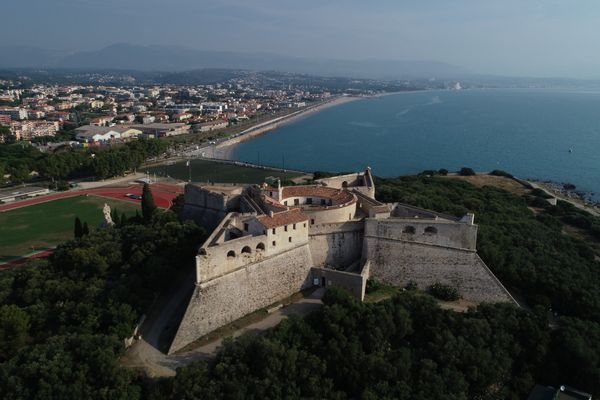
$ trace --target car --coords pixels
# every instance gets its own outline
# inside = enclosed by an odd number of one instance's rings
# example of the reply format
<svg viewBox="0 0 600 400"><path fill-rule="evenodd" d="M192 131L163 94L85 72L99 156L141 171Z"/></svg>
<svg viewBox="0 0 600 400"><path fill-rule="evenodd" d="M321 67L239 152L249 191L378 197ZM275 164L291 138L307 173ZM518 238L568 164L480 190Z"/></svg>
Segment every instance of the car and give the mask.
<svg viewBox="0 0 600 400"><path fill-rule="evenodd" d="M137 200L141 200L142 198L142 196L134 194L129 193L125 195L126 197Z"/></svg>

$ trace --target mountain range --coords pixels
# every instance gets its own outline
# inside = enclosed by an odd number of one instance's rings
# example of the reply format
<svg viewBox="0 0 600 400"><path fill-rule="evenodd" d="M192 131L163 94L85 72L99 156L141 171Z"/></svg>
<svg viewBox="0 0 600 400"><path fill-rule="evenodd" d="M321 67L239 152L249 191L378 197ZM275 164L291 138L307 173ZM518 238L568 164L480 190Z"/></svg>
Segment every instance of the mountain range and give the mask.
<svg viewBox="0 0 600 400"><path fill-rule="evenodd" d="M144 46L122 43L118 43L96 50L71 52L47 50L33 47L13 46L0 47L0 53L6 55L0 59L0 68L65 68L88 69L124 69L131 70L177 72L205 68L223 68L265 71L271 70L276 71L319 75L324 76L341 76L363 78L391 79L426 78L454 78L470 75L469 70L439 61L391 60L379 60L375 59L359 60L317 59L279 55L270 53L254 53L200 50L178 46L160 46L156 45Z"/></svg>

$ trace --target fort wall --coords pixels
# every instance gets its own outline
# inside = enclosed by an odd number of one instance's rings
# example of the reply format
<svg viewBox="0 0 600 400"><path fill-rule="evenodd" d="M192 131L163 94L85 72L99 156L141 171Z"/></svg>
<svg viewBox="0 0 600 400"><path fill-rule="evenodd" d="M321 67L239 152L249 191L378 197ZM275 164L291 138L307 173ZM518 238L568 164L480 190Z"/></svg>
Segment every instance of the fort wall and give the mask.
<svg viewBox="0 0 600 400"><path fill-rule="evenodd" d="M479 302L514 302L509 293L487 267L475 252L444 247L376 237L365 237L363 255L370 259L370 273L372 277L384 283L396 286L404 286L410 282L416 283L420 289L426 290L432 284L438 282L456 287L464 299Z"/></svg>
<svg viewBox="0 0 600 400"><path fill-rule="evenodd" d="M416 243L428 244L445 247L475 251L476 249L477 231L477 225L465 223L458 223L441 219L414 219L391 218L387 219L365 219L365 237L378 237L395 240Z"/></svg>
<svg viewBox="0 0 600 400"><path fill-rule="evenodd" d="M363 242L363 236L364 222L362 221L351 221L339 223L323 224L315 225L311 226L309 233L309 242L314 266L322 266L327 265L335 267L344 267L349 265L361 258Z"/></svg>
<svg viewBox="0 0 600 400"><path fill-rule="evenodd" d="M305 244L277 255L249 265L243 268L207 282L196 285L183 318L168 353L179 350L188 344L214 330L259 309L274 303L312 285L310 273L312 262L309 247Z"/></svg>

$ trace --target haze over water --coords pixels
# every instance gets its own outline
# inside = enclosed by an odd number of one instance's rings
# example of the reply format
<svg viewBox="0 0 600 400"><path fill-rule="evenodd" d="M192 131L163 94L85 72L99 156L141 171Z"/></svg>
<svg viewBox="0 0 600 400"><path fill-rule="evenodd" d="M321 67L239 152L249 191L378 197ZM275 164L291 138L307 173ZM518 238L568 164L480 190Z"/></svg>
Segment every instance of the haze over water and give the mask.
<svg viewBox="0 0 600 400"><path fill-rule="evenodd" d="M574 183L581 190L600 193L600 93L539 90L470 90L413 92L356 101L327 109L236 146L231 155L234 159L271 165L306 170L357 171L369 165L378 176L393 176L416 173L428 169L445 168L453 172L466 165L478 171L505 170L519 177Z"/></svg>

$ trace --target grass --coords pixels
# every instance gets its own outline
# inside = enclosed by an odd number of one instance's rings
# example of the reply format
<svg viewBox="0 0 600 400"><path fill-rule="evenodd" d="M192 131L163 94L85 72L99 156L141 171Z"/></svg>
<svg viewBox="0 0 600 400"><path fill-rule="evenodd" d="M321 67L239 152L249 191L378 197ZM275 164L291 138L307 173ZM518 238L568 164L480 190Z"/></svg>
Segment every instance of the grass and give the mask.
<svg viewBox="0 0 600 400"><path fill-rule="evenodd" d="M199 159L193 159L191 162L192 182L199 182L234 183L252 183L256 184L264 182L266 177L276 177L285 180L296 178L304 174L289 172L281 172L270 170L240 166ZM181 161L170 165L161 165L150 167L146 169L150 174L155 174L159 176L169 176L181 180L187 181L189 178L189 171L185 161Z"/></svg>
<svg viewBox="0 0 600 400"><path fill-rule="evenodd" d="M35 251L53 247L60 243L73 238L74 219L77 215L83 222L87 222L91 229L99 225L103 219L102 208L106 202L111 208L130 215L134 214L139 205L130 202L93 196L78 196L70 198L60 199L16 209L0 213L0 262L11 260Z"/></svg>

